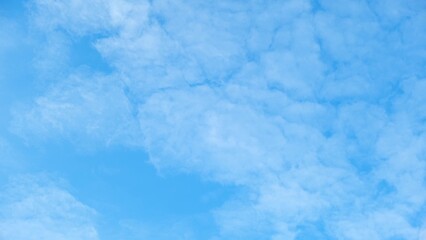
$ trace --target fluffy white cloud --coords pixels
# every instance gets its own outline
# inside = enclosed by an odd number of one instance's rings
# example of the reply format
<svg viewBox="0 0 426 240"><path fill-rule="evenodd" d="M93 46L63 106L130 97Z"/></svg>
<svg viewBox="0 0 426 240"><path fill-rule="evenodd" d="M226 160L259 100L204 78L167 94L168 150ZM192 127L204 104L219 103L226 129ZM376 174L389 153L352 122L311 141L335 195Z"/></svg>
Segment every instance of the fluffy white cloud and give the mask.
<svg viewBox="0 0 426 240"><path fill-rule="evenodd" d="M395 237L415 239L424 223L420 220L414 220L426 203L425 130L424 63L422 55L426 48L420 41L426 37L422 27L426 7L416 1L416 8L405 2L394 3L403 6L397 11L364 1L351 1L343 5L332 1L320 1L316 7L309 1L278 1L273 3L220 1L216 3L179 1L46 1L35 1L37 21L43 25L51 18L50 30L62 29L70 32L72 37L83 35L98 36L94 44L99 52L116 71L111 76L75 75L57 82L27 110L18 112L16 127L22 135L31 132L42 135L88 136L101 141L129 144L142 144L156 167L198 172L207 179L241 186L246 192L215 212L221 228L218 238L245 238L300 239L304 236L335 237L346 239L383 239Z"/></svg>
<svg viewBox="0 0 426 240"><path fill-rule="evenodd" d="M37 239L56 240L61 239L65 240L86 239L98 239L97 233L94 222L95 211L81 203L68 192L62 188L58 186L58 180L52 180L45 176L26 175L13 178L6 186L2 186L2 195L0 199L0 235L1 239L14 239L18 240Z"/></svg>

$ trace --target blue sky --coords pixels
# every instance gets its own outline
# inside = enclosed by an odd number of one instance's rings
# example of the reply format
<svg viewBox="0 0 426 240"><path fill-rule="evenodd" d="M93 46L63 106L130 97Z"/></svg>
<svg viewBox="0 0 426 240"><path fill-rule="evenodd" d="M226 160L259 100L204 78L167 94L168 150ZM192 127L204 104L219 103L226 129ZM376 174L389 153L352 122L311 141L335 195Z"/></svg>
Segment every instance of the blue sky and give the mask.
<svg viewBox="0 0 426 240"><path fill-rule="evenodd" d="M0 8L0 239L136 239L260 239L287 240L328 239L373 240L426 239L426 27L426 2L418 0L363 1L299 0L268 1L100 0L87 1L73 0L1 0Z"/></svg>

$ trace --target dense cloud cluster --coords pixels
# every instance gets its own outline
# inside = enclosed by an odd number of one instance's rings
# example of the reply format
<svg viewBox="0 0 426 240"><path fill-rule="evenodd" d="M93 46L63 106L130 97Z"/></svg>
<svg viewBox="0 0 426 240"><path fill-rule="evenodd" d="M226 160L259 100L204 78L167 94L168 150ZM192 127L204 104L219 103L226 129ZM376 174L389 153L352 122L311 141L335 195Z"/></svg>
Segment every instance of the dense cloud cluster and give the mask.
<svg viewBox="0 0 426 240"><path fill-rule="evenodd" d="M213 212L220 227L217 238L224 239L419 239L425 235L426 199L426 72L424 68L426 59L426 4L421 1L292 1L142 1L120 0L96 1L64 1L36 0L32 3L35 26L48 37L60 33L71 40L91 36L93 46L113 70L109 74L89 66L89 73L77 70L64 79L58 79L32 105L18 111L13 129L22 136L63 137L88 136L104 144L137 145L147 151L153 164L160 169L195 172L205 179L241 187L244 191Z"/></svg>

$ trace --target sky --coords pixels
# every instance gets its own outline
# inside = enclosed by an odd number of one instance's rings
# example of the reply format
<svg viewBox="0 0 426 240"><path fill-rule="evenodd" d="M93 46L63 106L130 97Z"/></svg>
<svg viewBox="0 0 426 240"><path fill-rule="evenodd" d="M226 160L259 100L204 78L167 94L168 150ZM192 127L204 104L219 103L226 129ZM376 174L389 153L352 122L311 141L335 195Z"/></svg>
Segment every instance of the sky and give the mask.
<svg viewBox="0 0 426 240"><path fill-rule="evenodd" d="M139 240L260 239L283 240L339 239L350 240L425 240L426 233L426 2L422 0L243 0L204 1L182 0L0 0L0 240Z"/></svg>

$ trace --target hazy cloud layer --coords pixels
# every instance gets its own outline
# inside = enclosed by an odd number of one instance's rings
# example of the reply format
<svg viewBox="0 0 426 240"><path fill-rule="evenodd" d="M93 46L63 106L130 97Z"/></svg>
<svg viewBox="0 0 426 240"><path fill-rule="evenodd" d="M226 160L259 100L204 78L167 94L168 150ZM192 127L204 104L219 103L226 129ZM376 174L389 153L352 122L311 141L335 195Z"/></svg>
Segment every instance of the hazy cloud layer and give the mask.
<svg viewBox="0 0 426 240"><path fill-rule="evenodd" d="M152 163L159 168L197 172L203 178L243 187L245 191L214 212L221 230L217 236L221 239L386 239L394 238L419 239L424 235L426 196L426 136L425 132L426 76L424 68L426 51L426 4L421 1L348 1L344 3L333 1L273 1L266 3L258 1L132 1L120 0L98 1L61 1L35 0L33 16L42 33L48 36L60 32L72 40L91 35L93 46L114 70L111 74L77 72L55 83L24 110L17 110L13 129L22 136L65 137L72 141L77 136L87 136L104 144L139 145L148 152Z"/></svg>

